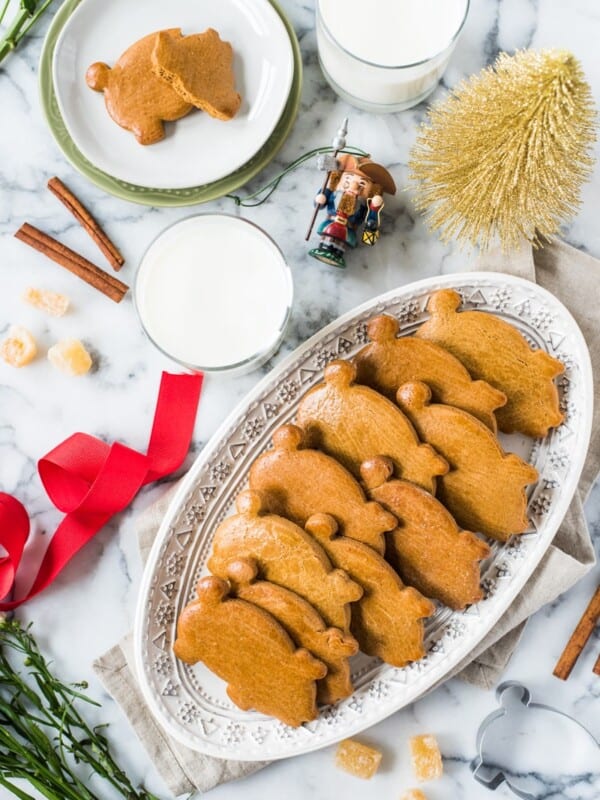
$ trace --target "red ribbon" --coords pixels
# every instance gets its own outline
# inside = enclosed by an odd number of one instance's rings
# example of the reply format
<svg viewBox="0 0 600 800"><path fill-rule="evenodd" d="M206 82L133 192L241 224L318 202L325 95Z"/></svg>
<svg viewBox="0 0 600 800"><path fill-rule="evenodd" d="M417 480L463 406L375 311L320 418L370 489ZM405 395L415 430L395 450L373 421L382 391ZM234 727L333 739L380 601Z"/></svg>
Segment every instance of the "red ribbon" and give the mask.
<svg viewBox="0 0 600 800"><path fill-rule="evenodd" d="M118 443L109 445L87 434L77 433L68 438L39 461L38 466L40 477L49 496L55 506L66 514L49 543L37 575L28 593L18 600L0 602L0 611L8 611L17 607L47 588L75 554L102 528L111 517L128 506L141 487L173 472L181 466L189 449L202 385L202 375L163 373L148 450L145 455ZM11 495L0 493L0 544L8 554L0 560L0 598L5 598L13 586L30 529L30 522L24 506Z"/></svg>

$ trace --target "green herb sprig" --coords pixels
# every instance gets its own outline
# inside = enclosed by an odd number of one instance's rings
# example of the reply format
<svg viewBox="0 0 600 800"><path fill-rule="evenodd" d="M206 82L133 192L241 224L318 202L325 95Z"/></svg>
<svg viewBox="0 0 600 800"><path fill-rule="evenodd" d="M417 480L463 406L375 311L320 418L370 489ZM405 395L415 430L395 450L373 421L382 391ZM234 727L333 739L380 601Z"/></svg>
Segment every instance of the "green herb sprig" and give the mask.
<svg viewBox="0 0 600 800"><path fill-rule="evenodd" d="M4 33L0 39L0 62L2 62L10 52L12 52L35 24L43 13L51 4L54 0L20 0L17 12L13 19L8 25ZM10 0L4 0L0 13L0 25L3 23L10 4Z"/></svg>
<svg viewBox="0 0 600 800"><path fill-rule="evenodd" d="M125 772L114 762L104 730L106 725L90 727L78 710L79 703L100 706L82 692L88 683L64 684L54 675L30 631L30 626L24 630L17 621L4 619L0 616L0 785L21 800L35 799L13 783L15 779L23 780L48 800L99 800L99 796L89 786L89 780L84 781L76 765L90 767L93 775L105 781L122 797L128 800L159 800L153 794L133 786ZM25 674L13 665L19 661L25 669Z"/></svg>

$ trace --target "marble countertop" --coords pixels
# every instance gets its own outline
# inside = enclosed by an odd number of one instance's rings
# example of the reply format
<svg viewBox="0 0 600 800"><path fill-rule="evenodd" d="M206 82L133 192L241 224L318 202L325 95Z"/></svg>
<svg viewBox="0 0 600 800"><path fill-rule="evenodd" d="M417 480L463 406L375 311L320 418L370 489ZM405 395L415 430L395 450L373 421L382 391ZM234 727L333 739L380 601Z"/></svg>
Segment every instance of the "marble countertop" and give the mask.
<svg viewBox="0 0 600 800"><path fill-rule="evenodd" d="M98 217L127 257L121 277L130 284L142 252L161 229L199 209L241 213L227 198L198 209L156 209L141 207L107 196L76 173L64 159L46 127L37 95L37 62L47 19L28 43L8 60L0 73L1 124L0 129L0 335L14 322L31 328L43 352L60 337L79 336L91 346L97 366L92 374L78 381L55 372L44 357L20 372L0 363L0 489L17 495L26 505L33 519L33 535L24 568L35 563L61 516L51 508L36 471L36 460L77 429L145 450L161 370L174 367L143 337L130 296L118 307L14 240L12 234L26 219L93 259L99 259L92 243L44 186L53 174L63 178ZM33 621L39 641L65 680L89 680L91 693L103 702L102 719L111 723L109 734L129 772L163 797L168 795L124 717L94 677L90 663L130 630L142 570L134 530L134 518L158 496L161 486L142 491L128 511L110 523L67 567L52 588L17 612L24 622ZM410 193L401 192L387 203L383 235L376 247L351 253L346 271L331 269L309 258L303 236L320 176L310 165L288 176L269 203L242 213L268 230L281 246L293 270L296 291L292 322L276 361L337 316L370 297L416 279L462 269L470 258L430 235L413 207ZM340 792L350 797L395 798L413 784L406 743L410 735L428 731L438 736L445 759L445 778L425 788L429 800L479 800L489 795L471 777L467 764L475 754L475 735L480 720L496 706L494 695L454 680L370 730L362 737L384 751L383 769L370 784L351 778L334 768L333 748L278 763L243 781L214 790L214 800L267 800L284 795L290 800L330 798ZM443 82L448 87L491 62L500 50L557 45L572 50L581 61L600 105L600 61L597 56L600 16L595 0L474 0L465 29ZM298 33L304 58L305 78L299 119L277 160L248 189L254 189L306 149L329 143L344 116L350 116L349 143L367 149L391 170L400 188L406 183L408 153L426 106L389 116L372 116L346 106L325 83L317 64L313 1L282 0ZM505 676L528 684L537 698L574 714L600 739L598 708L600 680L591 673L600 645L597 632L567 684L552 678L552 667L599 579L597 568L576 587L533 617ZM207 378L189 462L197 454L221 420L261 376L262 372L236 378ZM584 189L582 210L564 232L566 240L600 258L600 229L596 221L600 197L600 169ZM73 311L62 319L47 318L18 299L28 284L66 292L73 300ZM598 796L598 786L568 783L559 793L543 793L545 800L587 800ZM600 488L597 484L585 506L592 533L600 540ZM504 786L495 793L499 799L513 796Z"/></svg>

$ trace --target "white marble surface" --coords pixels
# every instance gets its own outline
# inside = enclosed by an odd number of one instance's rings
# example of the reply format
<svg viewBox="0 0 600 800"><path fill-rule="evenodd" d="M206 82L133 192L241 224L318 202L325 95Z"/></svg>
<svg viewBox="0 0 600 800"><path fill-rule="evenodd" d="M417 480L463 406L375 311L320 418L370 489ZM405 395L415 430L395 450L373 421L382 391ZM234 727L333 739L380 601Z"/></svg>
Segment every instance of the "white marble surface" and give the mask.
<svg viewBox="0 0 600 800"><path fill-rule="evenodd" d="M18 372L0 363L0 488L22 498L33 517L33 534L24 570L36 561L61 516L51 508L37 475L36 459L78 429L145 449L161 369L173 367L143 338L130 296L117 307L11 237L24 220L49 231L94 260L100 259L92 243L44 187L48 178L56 174L65 179L91 208L124 251L127 261L121 277L131 283L140 255L159 230L194 211L146 209L107 196L76 174L61 154L44 124L37 95L37 60L46 23L0 70L1 123L0 128L0 334L13 322L29 326L39 340L42 356L29 368ZM71 563L51 589L18 611L22 621L34 621L39 641L65 679L89 679L92 694L104 701L100 718L111 722L110 734L129 772L165 798L167 793L118 708L105 694L91 671L91 662L130 629L141 571L134 533L134 518L161 490L155 487L140 494L130 510L114 521ZM270 203L242 213L266 228L282 246L294 273L296 293L293 319L278 359L325 324L358 303L385 290L422 277L462 269L468 257L432 238L413 210L410 194L401 192L386 207L385 231L376 248L350 254L346 272L332 270L307 257L304 233L319 175L310 166L288 177ZM466 765L475 754L475 734L479 721L496 706L493 694L453 681L369 731L363 738L384 749L383 769L368 785L335 770L331 749L274 765L241 783L214 790L214 799L329 798L342 793L350 797L396 798L412 784L406 739L425 730L437 734L445 757L446 776L425 789L429 800L486 798L487 791L474 782ZM581 60L598 102L600 98L600 62L597 57L600 16L595 0L474 0L466 28L444 81L449 86L493 60L498 50L535 46L559 46L571 49ZM407 155L425 107L386 117L373 117L345 106L324 83L316 62L312 1L283 0L301 40L306 72L300 118L278 159L251 188L307 148L329 143L343 116L350 116L349 143L371 150L376 158L389 165L400 187L405 183ZM598 711L600 681L590 671L600 648L600 637L596 634L566 685L550 675L555 661L599 578L597 569L577 587L537 614L531 621L505 677L528 683L537 698L571 712L600 738ZM190 460L225 415L261 375L255 374L235 379L207 378ZM73 381L55 372L44 359L45 350L59 337L79 336L91 345L98 366L92 375ZM585 189L583 208L565 232L566 240L600 258L600 230L597 224L600 170ZM66 292L73 300L74 310L61 320L47 318L19 301L23 289L29 284ZM590 800L599 796L598 784L566 782L562 789L539 794L547 800ZM600 492L597 485L586 506L593 535L600 530ZM199 209L237 212L231 201L225 199ZM505 786L495 796L512 797Z"/></svg>

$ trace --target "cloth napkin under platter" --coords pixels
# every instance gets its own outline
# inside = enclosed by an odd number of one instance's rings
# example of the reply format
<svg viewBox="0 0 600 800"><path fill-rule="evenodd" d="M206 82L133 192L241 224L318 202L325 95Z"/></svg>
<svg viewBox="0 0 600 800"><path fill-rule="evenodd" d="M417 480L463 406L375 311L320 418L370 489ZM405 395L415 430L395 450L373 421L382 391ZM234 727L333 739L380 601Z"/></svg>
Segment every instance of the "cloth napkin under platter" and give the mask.
<svg viewBox="0 0 600 800"><path fill-rule="evenodd" d="M483 688L490 688L497 683L521 635L528 617L571 587L592 568L595 558L583 511L583 502L600 468L600 328L594 299L600 295L600 262L560 241L536 251L525 245L520 252L505 256L499 253L486 256L476 268L483 270L505 272L535 281L558 297L570 311L578 323L590 349L594 374L595 409L591 444L578 491L552 544L526 586L497 625L453 673L460 678ZM251 774L266 764L217 759L190 750L172 740L160 727L145 704L134 674L131 641L129 636L96 661L94 667L105 687L121 706L157 769L175 796L196 791L204 792L220 784ZM158 502L144 513L138 521L139 542L142 559L146 560L161 521L174 491L172 486Z"/></svg>

